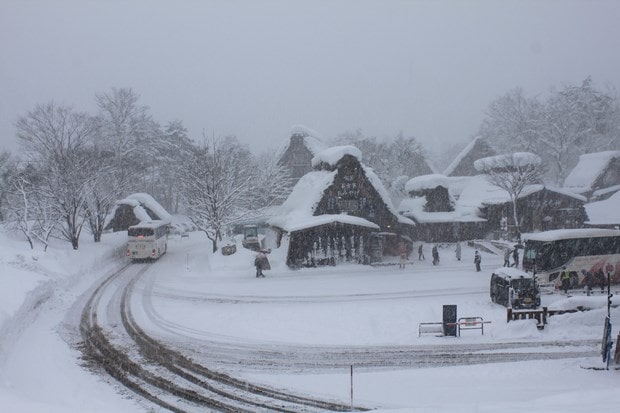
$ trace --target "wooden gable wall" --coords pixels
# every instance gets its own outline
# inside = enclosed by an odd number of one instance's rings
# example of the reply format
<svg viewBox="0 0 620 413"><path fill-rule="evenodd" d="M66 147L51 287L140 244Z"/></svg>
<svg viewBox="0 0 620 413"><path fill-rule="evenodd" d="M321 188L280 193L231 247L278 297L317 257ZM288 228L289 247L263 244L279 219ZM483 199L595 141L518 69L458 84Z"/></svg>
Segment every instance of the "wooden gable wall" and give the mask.
<svg viewBox="0 0 620 413"><path fill-rule="evenodd" d="M375 223L380 226L382 231L395 231L399 230L398 218L388 208L385 202L369 180L359 162L354 156L346 155L337 163L337 173L331 186L326 189L321 200L315 210L314 215L349 213L347 214L360 217Z"/></svg>
<svg viewBox="0 0 620 413"><path fill-rule="evenodd" d="M299 134L295 134L291 136L289 146L279 160L278 163L285 166L289 170L290 177L294 179L293 185L303 176L312 170L312 158L315 157L305 144L303 135Z"/></svg>

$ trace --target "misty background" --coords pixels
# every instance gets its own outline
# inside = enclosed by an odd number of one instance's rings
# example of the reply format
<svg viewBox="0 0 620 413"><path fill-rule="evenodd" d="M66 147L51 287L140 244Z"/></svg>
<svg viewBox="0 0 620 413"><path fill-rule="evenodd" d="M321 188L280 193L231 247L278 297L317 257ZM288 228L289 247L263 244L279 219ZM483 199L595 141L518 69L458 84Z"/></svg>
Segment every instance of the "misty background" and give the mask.
<svg viewBox="0 0 620 413"><path fill-rule="evenodd" d="M347 131L361 130L364 135L382 138L400 133L414 137L433 152L442 151L456 142L462 143L476 134L492 100L518 86L529 96L544 96L552 86L581 83L588 75L603 91L620 85L620 1L278 1L95 1L71 0L43 1L1 0L0 9L0 141L3 149L16 149L15 122L35 105L52 101L94 114L97 109L95 95L120 87L132 88L160 123L181 119L191 138L234 135L254 151L270 150L288 140L292 124L305 124L329 139Z"/></svg>

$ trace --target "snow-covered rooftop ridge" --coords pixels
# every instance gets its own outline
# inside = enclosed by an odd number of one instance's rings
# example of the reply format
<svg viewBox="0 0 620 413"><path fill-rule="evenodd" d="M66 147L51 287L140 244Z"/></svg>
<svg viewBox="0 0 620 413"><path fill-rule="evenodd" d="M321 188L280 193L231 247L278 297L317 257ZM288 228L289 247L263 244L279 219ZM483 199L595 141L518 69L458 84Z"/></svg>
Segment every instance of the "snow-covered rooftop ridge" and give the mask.
<svg viewBox="0 0 620 413"><path fill-rule="evenodd" d="M615 158L620 158L620 151L604 151L602 152L590 153L580 155L578 163L565 179L564 183L564 187L571 188L576 192L586 192L592 189L592 186L608 165L611 160Z"/></svg>
<svg viewBox="0 0 620 413"><path fill-rule="evenodd" d="M412 178L405 184L405 189L407 193L411 192L420 191L428 189L434 189L440 186L447 188L449 187L449 182L448 178L444 175L440 174L431 174L429 175L423 175Z"/></svg>
<svg viewBox="0 0 620 413"><path fill-rule="evenodd" d="M312 137L317 138L321 140L323 139L322 135L316 131L303 125L293 125L291 128L291 135L301 135L305 137L311 136Z"/></svg>
<svg viewBox="0 0 620 413"><path fill-rule="evenodd" d="M442 173L448 177L461 162L471 151L477 142L482 137L476 136L455 158Z"/></svg>
<svg viewBox="0 0 620 413"><path fill-rule="evenodd" d="M346 155L350 155L354 157L361 162L362 158L362 154L360 150L356 147L351 145L346 145L342 146L337 146L328 148L316 154L312 161L312 166L316 167L321 164L325 164L329 165L333 167Z"/></svg>
<svg viewBox="0 0 620 413"><path fill-rule="evenodd" d="M474 168L478 171L483 171L487 169L507 167L513 166L517 167L521 167L529 165L538 165L542 162L539 156L529 152L514 152L516 153L498 155L479 159L474 162Z"/></svg>

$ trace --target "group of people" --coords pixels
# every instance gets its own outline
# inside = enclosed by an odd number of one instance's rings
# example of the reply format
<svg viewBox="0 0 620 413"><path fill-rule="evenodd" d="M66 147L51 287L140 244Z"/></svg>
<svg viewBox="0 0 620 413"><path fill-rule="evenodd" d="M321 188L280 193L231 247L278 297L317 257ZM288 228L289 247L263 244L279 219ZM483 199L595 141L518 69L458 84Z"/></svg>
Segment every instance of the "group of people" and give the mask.
<svg viewBox="0 0 620 413"><path fill-rule="evenodd" d="M591 290L597 285L600 286L601 292L603 292L607 284L607 280L603 271L600 269L593 274L586 270L582 268L581 273L583 276L583 283L586 289L586 294L590 295ZM561 283L561 287L565 294L568 294L568 290L572 288L572 278L577 276L577 274L572 274L570 270L563 266L560 278Z"/></svg>
<svg viewBox="0 0 620 413"><path fill-rule="evenodd" d="M257 252L254 262L256 269L256 277L261 278L265 277L263 271L272 269L266 254L267 254L271 251L262 249ZM405 264L408 259L409 251L404 243L399 244L399 267L403 269L405 268ZM438 246L434 245L432 248L433 265L438 265L440 261ZM476 249L474 257L474 262L477 272L481 271L480 264L481 266L481 258L480 254ZM457 242L455 248L455 254L458 261L461 261L461 246L460 242ZM425 259L423 246L422 242L418 248L418 257L420 261Z"/></svg>
<svg viewBox="0 0 620 413"><path fill-rule="evenodd" d="M504 262L503 266L506 267L510 267L515 266L513 267L518 268L519 258L519 254L518 249L516 246L515 248L511 250L510 248L506 249L504 253ZM513 262L513 264L510 263L510 258L512 254Z"/></svg>

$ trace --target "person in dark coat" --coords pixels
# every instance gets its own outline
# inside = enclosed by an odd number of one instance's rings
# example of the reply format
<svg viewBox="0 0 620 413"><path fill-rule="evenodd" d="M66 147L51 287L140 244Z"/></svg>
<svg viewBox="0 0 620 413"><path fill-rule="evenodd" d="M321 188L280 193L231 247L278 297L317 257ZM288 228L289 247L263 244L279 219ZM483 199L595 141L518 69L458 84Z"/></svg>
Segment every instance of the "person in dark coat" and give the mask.
<svg viewBox="0 0 620 413"><path fill-rule="evenodd" d="M256 256L255 259L254 263L256 268L256 276L257 278L264 277L263 270L269 270L271 269L270 264L266 255L266 251L262 250L260 250Z"/></svg>
<svg viewBox="0 0 620 413"><path fill-rule="evenodd" d="M583 276L584 285L586 289L586 294L589 296L593 286L594 286L594 280L592 274L584 269L582 269L581 272Z"/></svg>
<svg viewBox="0 0 620 413"><path fill-rule="evenodd" d="M461 245L459 241L457 241L455 249L455 254L458 261L462 260L461 259Z"/></svg>
<svg viewBox="0 0 620 413"><path fill-rule="evenodd" d="M420 243L418 250L419 260L425 260L425 257L423 251L423 243Z"/></svg>
<svg viewBox="0 0 620 413"><path fill-rule="evenodd" d="M513 251L513 253L514 267L517 268L519 267L519 254L518 249L516 246Z"/></svg>
<svg viewBox="0 0 620 413"><path fill-rule="evenodd" d="M480 254L476 249L474 257L474 262L476 269L477 273L481 271L481 256Z"/></svg>
<svg viewBox="0 0 620 413"><path fill-rule="evenodd" d="M432 249L433 265L437 265L439 262L439 255L438 250L436 244Z"/></svg>

